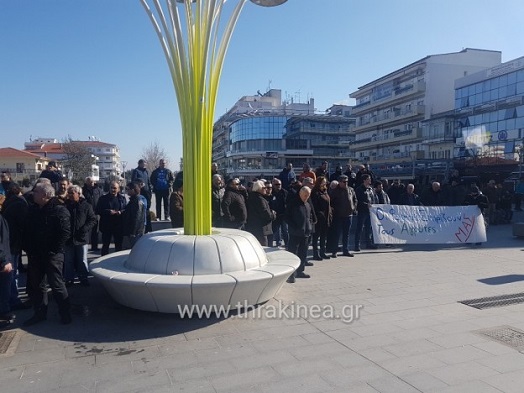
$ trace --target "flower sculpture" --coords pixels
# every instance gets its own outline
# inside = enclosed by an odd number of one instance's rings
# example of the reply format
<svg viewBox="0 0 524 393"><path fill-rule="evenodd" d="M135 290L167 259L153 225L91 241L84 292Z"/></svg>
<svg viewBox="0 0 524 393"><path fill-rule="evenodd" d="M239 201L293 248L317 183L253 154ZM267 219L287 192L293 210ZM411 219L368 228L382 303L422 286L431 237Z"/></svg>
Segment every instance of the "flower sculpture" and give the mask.
<svg viewBox="0 0 524 393"><path fill-rule="evenodd" d="M236 308L263 303L274 297L285 281L300 264L299 258L286 251L275 249L264 249L252 234L240 230L220 228L211 231L211 149L214 111L220 74L225 55L234 27L246 0L238 0L225 29L219 30L220 17L225 0L176 0L184 4L186 20L184 33L176 3L171 0L167 0L167 17L159 0L151 0L156 11L156 16L145 0L140 0L154 25L168 63L176 92L182 125L184 161L184 227L148 233L137 242L131 251L123 251L101 257L91 263L90 269L117 302L136 309L170 313L181 313L180 308L196 306ZM263 6L279 5L287 0L250 0ZM223 32L219 40L219 31Z"/></svg>
<svg viewBox="0 0 524 393"><path fill-rule="evenodd" d="M156 31L169 67L176 93L182 127L184 166L184 233L194 235L207 235L211 233L212 223L210 186L211 182L210 173L212 145L213 122L220 77L225 56L233 31L242 9L247 0L238 0L223 30L219 29L221 16L226 0L167 0L167 5L163 8L159 0L152 0L156 15L148 4L148 0L140 0L148 15ZM255 4L268 7L280 5L288 0L250 0ZM185 24L182 23L176 2L184 4Z"/></svg>

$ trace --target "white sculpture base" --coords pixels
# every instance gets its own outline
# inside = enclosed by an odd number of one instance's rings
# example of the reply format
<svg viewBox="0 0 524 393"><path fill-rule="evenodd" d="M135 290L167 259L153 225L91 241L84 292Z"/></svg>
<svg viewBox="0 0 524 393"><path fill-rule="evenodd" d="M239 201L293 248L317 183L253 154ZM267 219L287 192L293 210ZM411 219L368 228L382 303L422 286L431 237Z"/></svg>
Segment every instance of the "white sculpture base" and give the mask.
<svg viewBox="0 0 524 393"><path fill-rule="evenodd" d="M113 299L122 305L141 310L168 313L179 313L186 306L228 307L232 309L247 305L252 306L263 303L274 297L288 277L298 268L300 261L298 257L291 253L277 249L263 248L253 235L244 231L222 228L213 228L213 235L183 235L183 229L171 229L154 232L144 235L135 245L132 250L123 251L101 257L89 264L92 274L100 280Z"/></svg>

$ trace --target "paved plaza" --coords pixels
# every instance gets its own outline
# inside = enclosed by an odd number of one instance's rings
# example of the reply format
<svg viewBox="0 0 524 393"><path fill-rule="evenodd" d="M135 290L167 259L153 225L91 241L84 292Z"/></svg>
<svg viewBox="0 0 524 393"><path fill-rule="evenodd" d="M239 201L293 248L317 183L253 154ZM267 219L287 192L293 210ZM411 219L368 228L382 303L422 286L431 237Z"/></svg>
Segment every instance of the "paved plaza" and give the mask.
<svg viewBox="0 0 524 393"><path fill-rule="evenodd" d="M90 287L75 286L70 288L74 319L71 325L60 325L56 305L52 302L47 321L29 328L22 327L20 323L31 315L31 310L21 311L12 330L2 332L4 339L9 332L15 333L7 352L0 356L0 390L7 393L54 392L304 392L524 392L524 353L524 333L524 304L478 309L459 303L464 300L524 292L524 240L512 236L510 224L488 228L488 242L480 246L415 245L362 251L353 258L343 257L320 262L306 269L312 279L297 279L296 284L285 284L277 298L256 309L243 313L232 313L228 317L188 318L137 311L116 304L93 277ZM500 331L508 339L505 344L495 338Z"/></svg>

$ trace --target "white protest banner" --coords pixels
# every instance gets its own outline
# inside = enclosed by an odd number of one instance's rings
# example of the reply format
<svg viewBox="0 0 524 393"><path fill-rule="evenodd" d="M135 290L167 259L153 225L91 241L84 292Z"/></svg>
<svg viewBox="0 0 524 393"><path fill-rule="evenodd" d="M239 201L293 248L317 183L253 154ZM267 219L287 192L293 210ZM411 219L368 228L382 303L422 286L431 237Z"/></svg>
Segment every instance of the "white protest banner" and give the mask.
<svg viewBox="0 0 524 393"><path fill-rule="evenodd" d="M374 243L379 244L429 244L472 243L483 242L487 240L483 216L477 206L450 206L434 207L379 204L371 206L370 212Z"/></svg>

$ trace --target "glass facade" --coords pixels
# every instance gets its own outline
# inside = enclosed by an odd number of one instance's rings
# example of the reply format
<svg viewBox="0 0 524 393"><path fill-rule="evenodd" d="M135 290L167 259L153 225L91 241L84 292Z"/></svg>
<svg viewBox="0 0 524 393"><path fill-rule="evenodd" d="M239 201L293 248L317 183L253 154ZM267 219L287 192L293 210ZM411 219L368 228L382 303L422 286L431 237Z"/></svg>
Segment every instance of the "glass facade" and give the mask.
<svg viewBox="0 0 524 393"><path fill-rule="evenodd" d="M285 130L285 125L288 117L282 116L265 116L263 117L251 117L238 120L231 125L230 136L230 140L233 152L264 151L277 151L282 149L282 141Z"/></svg>
<svg viewBox="0 0 524 393"><path fill-rule="evenodd" d="M524 134L524 104L522 98L524 94L524 69L520 69L459 88L455 90L455 108L459 114L457 118L457 125L461 132L464 139L464 147L460 148L459 157L481 154L485 156L498 157L509 159L514 159L515 146L521 145Z"/></svg>

